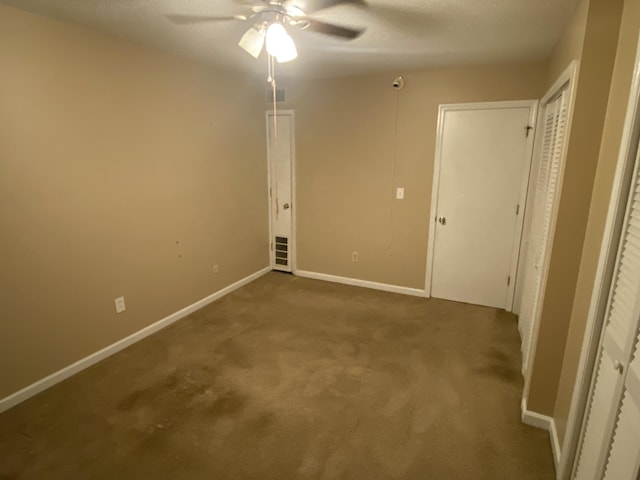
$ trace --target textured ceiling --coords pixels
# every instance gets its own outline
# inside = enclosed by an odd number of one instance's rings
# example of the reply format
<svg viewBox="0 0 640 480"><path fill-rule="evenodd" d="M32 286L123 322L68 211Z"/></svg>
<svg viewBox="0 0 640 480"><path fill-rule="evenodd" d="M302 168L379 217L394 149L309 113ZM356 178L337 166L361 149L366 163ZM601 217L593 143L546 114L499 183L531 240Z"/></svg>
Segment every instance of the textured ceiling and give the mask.
<svg viewBox="0 0 640 480"><path fill-rule="evenodd" d="M330 77L382 72L396 72L423 69L431 66L528 61L542 59L549 55L576 7L578 0L367 0L368 8L340 6L321 11L312 17L347 26L366 27L366 31L358 40L341 41L308 31L291 31L300 55L298 59L279 68L281 74L304 77ZM219 66L264 74L267 65L264 54L256 61L237 46L237 42L251 23L236 21L191 25L175 25L166 18L166 14L207 15L230 15L247 12L240 4L226 0L0 0L2 3L35 13L95 28Z"/></svg>

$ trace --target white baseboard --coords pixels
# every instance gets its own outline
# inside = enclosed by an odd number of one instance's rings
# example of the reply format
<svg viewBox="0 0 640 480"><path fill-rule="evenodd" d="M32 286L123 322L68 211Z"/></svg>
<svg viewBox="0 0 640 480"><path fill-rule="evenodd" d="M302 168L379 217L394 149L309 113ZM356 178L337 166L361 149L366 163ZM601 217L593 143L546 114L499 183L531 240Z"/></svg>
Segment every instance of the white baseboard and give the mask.
<svg viewBox="0 0 640 480"><path fill-rule="evenodd" d="M543 429L549 432L550 439L556 472L559 472L559 467L561 456L561 446L558 437L554 420L552 417L527 410L527 405L526 398L523 398L521 404L521 414L522 422L535 427Z"/></svg>
<svg viewBox="0 0 640 480"><path fill-rule="evenodd" d="M266 267L164 318L112 344L16 392L0 400L0 413L5 411L52 386L112 355L179 320L241 287L253 281L271 271L271 267Z"/></svg>
<svg viewBox="0 0 640 480"><path fill-rule="evenodd" d="M422 297L426 296L424 290L387 284L351 278L300 270L296 270L295 274L301 277L332 282L337 283L367 288L408 295Z"/></svg>
<svg viewBox="0 0 640 480"><path fill-rule="evenodd" d="M549 432L552 446L552 450L556 469L556 472L559 472L559 468L561 457L561 446L559 441L555 423L552 418Z"/></svg>
<svg viewBox="0 0 640 480"><path fill-rule="evenodd" d="M552 417L545 415L540 414L536 412L529 411L527 408L527 403L525 398L523 398L521 404L522 423L529 425L542 429L549 431L551 427L551 424L553 421Z"/></svg>

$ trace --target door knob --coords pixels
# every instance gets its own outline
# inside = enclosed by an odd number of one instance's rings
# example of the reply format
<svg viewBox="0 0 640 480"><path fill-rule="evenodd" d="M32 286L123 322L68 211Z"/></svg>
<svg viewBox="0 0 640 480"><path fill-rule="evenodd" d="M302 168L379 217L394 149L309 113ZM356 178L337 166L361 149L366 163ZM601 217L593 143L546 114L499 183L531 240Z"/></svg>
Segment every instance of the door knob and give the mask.
<svg viewBox="0 0 640 480"><path fill-rule="evenodd" d="M286 210L290 208L290 204L289 203L285 203L283 206L283 210L284 209Z"/></svg>
<svg viewBox="0 0 640 480"><path fill-rule="evenodd" d="M619 374L623 374L624 370L624 366L621 362L616 360L614 363L614 368Z"/></svg>
<svg viewBox="0 0 640 480"><path fill-rule="evenodd" d="M438 220L438 222L442 225L446 225L446 217L439 217Z"/></svg>

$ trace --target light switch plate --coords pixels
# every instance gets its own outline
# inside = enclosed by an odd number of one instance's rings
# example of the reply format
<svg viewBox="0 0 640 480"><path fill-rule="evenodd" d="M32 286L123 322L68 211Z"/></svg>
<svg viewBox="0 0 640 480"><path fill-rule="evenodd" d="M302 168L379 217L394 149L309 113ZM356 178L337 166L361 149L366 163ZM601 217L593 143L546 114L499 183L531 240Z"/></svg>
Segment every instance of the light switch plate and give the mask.
<svg viewBox="0 0 640 480"><path fill-rule="evenodd" d="M404 199L404 197L405 191L403 187L398 187L396 190L396 199L400 200Z"/></svg>

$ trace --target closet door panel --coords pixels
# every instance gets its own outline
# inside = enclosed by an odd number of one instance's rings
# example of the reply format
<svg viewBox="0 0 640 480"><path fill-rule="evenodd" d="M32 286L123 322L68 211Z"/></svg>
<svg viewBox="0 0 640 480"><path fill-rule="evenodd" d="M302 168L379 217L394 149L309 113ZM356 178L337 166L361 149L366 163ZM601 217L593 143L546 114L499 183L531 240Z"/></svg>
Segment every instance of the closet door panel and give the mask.
<svg viewBox="0 0 640 480"><path fill-rule="evenodd" d="M636 339L633 358L629 365L625 380L622 404L617 421L610 453L608 458L605 476L606 480L637 480L640 457L640 349L640 334Z"/></svg>
<svg viewBox="0 0 640 480"><path fill-rule="evenodd" d="M598 480L605 478L620 480L636 480L637 461L640 438L631 445L626 443L640 434L640 413L637 408L640 403L640 361L638 352L640 308L640 186L639 159L636 158L633 176L627 204L605 317L603 338L597 362L597 373L593 386L580 448L575 478L581 480Z"/></svg>
<svg viewBox="0 0 640 480"><path fill-rule="evenodd" d="M535 323L538 315L543 280L543 269L551 224L552 211L560 168L561 154L565 138L567 115L568 111L567 106L568 97L566 90L544 107L544 119L542 143L534 196L531 228L527 253L523 289L523 296L519 321L519 329L522 335L523 373L528 369L535 328Z"/></svg>

